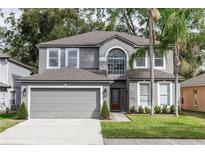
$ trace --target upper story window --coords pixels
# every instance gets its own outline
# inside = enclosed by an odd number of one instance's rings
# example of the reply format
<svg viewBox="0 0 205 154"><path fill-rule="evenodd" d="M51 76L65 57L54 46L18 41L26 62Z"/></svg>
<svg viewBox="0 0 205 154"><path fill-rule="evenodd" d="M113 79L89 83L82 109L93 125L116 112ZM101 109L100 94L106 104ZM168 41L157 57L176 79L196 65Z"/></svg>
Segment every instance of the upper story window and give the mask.
<svg viewBox="0 0 205 154"><path fill-rule="evenodd" d="M140 56L136 58L136 63L135 67L138 68L146 68L147 66L147 57L146 52L144 55L140 55Z"/></svg>
<svg viewBox="0 0 205 154"><path fill-rule="evenodd" d="M165 59L164 55L159 52L155 52L154 57L154 64L155 68L164 69L165 69Z"/></svg>
<svg viewBox="0 0 205 154"><path fill-rule="evenodd" d="M60 49L56 48L51 48L47 50L47 68L50 69L55 68L59 68L60 66Z"/></svg>
<svg viewBox="0 0 205 154"><path fill-rule="evenodd" d="M77 48L69 48L67 49L66 50L66 66L73 67L77 67L78 69L79 65L79 49Z"/></svg>
<svg viewBox="0 0 205 154"><path fill-rule="evenodd" d="M125 72L126 61L126 57L125 53L120 49L117 48L113 49L109 52L107 60L108 64L108 74L124 74Z"/></svg>

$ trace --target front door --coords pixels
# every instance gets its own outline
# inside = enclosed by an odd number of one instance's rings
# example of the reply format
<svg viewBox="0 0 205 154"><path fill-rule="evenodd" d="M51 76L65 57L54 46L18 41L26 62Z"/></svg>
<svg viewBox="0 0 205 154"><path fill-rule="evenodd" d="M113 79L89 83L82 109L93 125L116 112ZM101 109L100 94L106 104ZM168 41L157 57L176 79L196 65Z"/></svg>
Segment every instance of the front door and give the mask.
<svg viewBox="0 0 205 154"><path fill-rule="evenodd" d="M114 111L120 111L121 110L120 101L120 89L111 89L111 110Z"/></svg>

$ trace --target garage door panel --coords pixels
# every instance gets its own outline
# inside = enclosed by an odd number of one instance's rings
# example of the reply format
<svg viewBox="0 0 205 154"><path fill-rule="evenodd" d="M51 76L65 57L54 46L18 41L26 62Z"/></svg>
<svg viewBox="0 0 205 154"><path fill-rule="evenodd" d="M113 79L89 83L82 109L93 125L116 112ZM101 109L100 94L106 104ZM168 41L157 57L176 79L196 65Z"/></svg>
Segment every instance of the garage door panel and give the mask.
<svg viewBox="0 0 205 154"><path fill-rule="evenodd" d="M40 90L38 91L34 90L36 91L32 91L32 99L33 103L47 103L49 104L58 102L63 103L73 102L81 104L82 102L82 98L87 98L83 100L86 103L93 104L93 99L97 99L96 90L88 91L74 91L74 92L69 90L65 91L60 90L56 91L51 91L50 93L50 90L45 92ZM50 101L48 101L48 99L52 100ZM40 100L39 98L40 96ZM49 95L49 98L48 97Z"/></svg>
<svg viewBox="0 0 205 154"><path fill-rule="evenodd" d="M32 115L32 117L37 118L52 118L50 117L59 118L99 118L99 112L91 112L93 113L89 112L33 112Z"/></svg>
<svg viewBox="0 0 205 154"><path fill-rule="evenodd" d="M99 117L100 107L100 90L98 89L52 89L48 88L43 89L39 88L38 89L34 88L36 89L31 89L31 106L30 110L31 114L31 118L84 118L97 118Z"/></svg>
<svg viewBox="0 0 205 154"><path fill-rule="evenodd" d="M59 103L55 103L47 104L49 103L43 104L43 102L41 103L37 103L32 105L31 111L69 111L67 112L76 111L97 111L95 112L99 111L99 108L96 108L96 104L92 103L94 104L89 103L91 104L80 104L70 103L68 104L73 107L70 107L69 108L67 103L60 103L60 106Z"/></svg>

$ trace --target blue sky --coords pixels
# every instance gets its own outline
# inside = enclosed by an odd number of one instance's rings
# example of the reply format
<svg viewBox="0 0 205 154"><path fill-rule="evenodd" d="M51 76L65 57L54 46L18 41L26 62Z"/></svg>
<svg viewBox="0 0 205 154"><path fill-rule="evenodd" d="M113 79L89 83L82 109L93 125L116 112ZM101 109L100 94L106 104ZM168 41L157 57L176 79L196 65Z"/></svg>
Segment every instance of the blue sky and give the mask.
<svg viewBox="0 0 205 154"><path fill-rule="evenodd" d="M6 18L7 17L8 17L11 12L15 13L16 18L19 18L20 14L21 16L21 11L17 8L0 8L1 10L1 12L3 12ZM4 22L3 18L0 18L0 24L1 28L3 26L9 27L9 25L6 25Z"/></svg>

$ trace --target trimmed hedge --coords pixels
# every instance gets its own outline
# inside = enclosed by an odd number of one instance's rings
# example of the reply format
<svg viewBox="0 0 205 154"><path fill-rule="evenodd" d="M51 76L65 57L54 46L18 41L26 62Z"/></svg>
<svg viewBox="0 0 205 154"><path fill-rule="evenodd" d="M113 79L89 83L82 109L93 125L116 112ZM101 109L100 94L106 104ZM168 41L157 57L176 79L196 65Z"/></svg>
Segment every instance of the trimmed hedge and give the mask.
<svg viewBox="0 0 205 154"><path fill-rule="evenodd" d="M21 104L18 111L16 115L16 119L27 119L28 117L28 112L24 102L22 103Z"/></svg>
<svg viewBox="0 0 205 154"><path fill-rule="evenodd" d="M103 103L103 104L100 114L101 118L104 119L110 119L110 112L107 104L105 100Z"/></svg>

